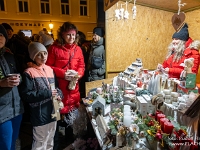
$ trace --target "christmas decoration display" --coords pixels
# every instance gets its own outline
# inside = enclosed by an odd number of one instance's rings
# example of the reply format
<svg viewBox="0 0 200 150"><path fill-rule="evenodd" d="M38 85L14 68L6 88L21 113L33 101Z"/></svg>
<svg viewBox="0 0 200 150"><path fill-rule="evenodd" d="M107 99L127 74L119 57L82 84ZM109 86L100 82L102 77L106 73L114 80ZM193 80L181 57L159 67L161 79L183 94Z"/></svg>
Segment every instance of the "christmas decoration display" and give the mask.
<svg viewBox="0 0 200 150"><path fill-rule="evenodd" d="M122 147L146 150L155 148L155 146L165 149L177 150L182 146L177 146L189 141L193 141L193 145L189 148L194 148L197 146L187 132L187 128L179 124L180 120L178 115L183 112L187 112L190 116L194 117L198 116L197 105L194 110L186 111L191 106L194 107L194 102L198 99L198 95L192 92L188 93L179 92L178 87L181 83L178 79L170 78L165 74L156 70L143 69L141 58L137 58L131 65L126 68L124 72L119 73L118 76L114 77L112 84L106 84L103 82L101 87L98 87L90 91L87 99L94 99L89 106L97 109L93 109L93 118L100 114L102 115L97 124L100 128L99 131L102 137L103 145L107 148L115 147L119 148ZM164 112L162 107L170 107L172 110L171 117ZM109 111L105 112L106 106L109 106ZM103 103L101 103L96 99L103 99ZM102 108L97 113L98 108ZM98 102L98 107L95 106ZM183 140L178 139L183 137ZM194 80L190 82L194 83Z"/></svg>

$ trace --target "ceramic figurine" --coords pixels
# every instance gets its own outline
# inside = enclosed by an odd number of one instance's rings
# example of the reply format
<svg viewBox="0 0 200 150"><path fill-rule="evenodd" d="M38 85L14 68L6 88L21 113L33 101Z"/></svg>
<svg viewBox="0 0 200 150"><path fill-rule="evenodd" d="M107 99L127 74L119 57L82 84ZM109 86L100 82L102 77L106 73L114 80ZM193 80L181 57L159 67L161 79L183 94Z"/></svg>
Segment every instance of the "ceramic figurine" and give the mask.
<svg viewBox="0 0 200 150"><path fill-rule="evenodd" d="M181 72L180 79L181 81L185 81L186 79L187 74L189 73L193 73L192 70L192 68L194 64L194 58L189 58L184 60L184 64L181 64L181 66L184 66L184 70Z"/></svg>

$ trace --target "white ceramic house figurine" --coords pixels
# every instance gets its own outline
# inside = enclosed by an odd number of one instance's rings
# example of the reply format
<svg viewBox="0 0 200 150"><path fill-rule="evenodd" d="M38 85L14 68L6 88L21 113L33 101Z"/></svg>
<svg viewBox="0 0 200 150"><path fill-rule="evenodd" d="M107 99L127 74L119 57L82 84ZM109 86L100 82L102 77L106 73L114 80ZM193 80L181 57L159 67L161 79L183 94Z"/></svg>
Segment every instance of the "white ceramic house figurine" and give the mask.
<svg viewBox="0 0 200 150"><path fill-rule="evenodd" d="M104 116L105 114L105 107L106 103L105 99L101 96L98 96L93 102L92 107L92 112L93 116L102 115Z"/></svg>

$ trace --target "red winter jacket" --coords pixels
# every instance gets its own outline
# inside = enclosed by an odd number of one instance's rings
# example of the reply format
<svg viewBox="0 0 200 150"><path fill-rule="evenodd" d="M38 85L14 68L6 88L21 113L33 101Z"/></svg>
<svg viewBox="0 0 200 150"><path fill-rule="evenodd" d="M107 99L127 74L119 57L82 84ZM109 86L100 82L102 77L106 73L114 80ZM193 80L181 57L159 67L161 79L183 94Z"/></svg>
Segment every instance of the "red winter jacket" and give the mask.
<svg viewBox="0 0 200 150"><path fill-rule="evenodd" d="M61 111L62 114L68 113L71 110L75 108L78 108L80 104L80 99L79 86L77 82L75 90L69 90L68 87L69 81L65 80L64 75L65 77L65 72L69 69L71 69L77 71L80 77L81 78L84 74L85 67L84 60L84 59L81 48L75 44L70 45L68 44L67 44L63 46L60 45L56 42L54 42L50 47L48 50L48 58L46 64L50 66L51 66L55 73L59 83L59 88L62 90L64 97L63 101L64 107ZM70 59L70 63L69 61Z"/></svg>
<svg viewBox="0 0 200 150"><path fill-rule="evenodd" d="M174 63L173 60L174 54L171 55L168 59L163 62L163 67L165 68L169 68L169 78L178 78L179 80L180 76L180 75L184 68L184 67L179 65L182 63L184 63L184 60L190 58L194 58L194 65L192 69L193 72L197 74L198 72L199 65L200 61L200 55L198 51L199 50L194 49L190 49L188 46L192 43L192 39L190 37L186 43L186 47L187 47L185 50L183 55L181 59L177 62L175 61Z"/></svg>

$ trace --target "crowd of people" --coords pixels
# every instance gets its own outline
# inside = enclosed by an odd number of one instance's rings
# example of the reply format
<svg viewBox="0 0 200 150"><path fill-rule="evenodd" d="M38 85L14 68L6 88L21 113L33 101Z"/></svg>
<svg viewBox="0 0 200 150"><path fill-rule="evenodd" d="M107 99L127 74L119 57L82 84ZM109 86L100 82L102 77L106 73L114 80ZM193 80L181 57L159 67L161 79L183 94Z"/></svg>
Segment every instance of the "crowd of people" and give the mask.
<svg viewBox="0 0 200 150"><path fill-rule="evenodd" d="M78 30L76 26L69 22L65 22L58 30L56 40L44 29L35 34L30 38L26 37L23 32L19 31L17 34L13 34L13 28L8 24L3 22L0 26L0 109L1 107L0 116L0 146L2 149L15 150L15 142L18 137L21 123L24 120L29 121L33 127L33 136L32 149L50 149L59 150L58 128L64 119L66 142L70 143L73 142L73 120L70 116L77 113L80 103L81 97L85 97L85 82L101 79L105 78L105 52L103 39L104 33L103 28L99 27L95 28L93 34L93 38L91 41L87 41L84 33ZM61 116L61 120L57 121L57 119L52 117L52 114L55 110L52 102L53 97L63 102L64 106L60 111ZM92 67L90 59L93 55L99 57L103 60L98 69L103 70L100 75L96 68ZM92 80L87 78L90 70L90 74L96 77ZM100 46L100 50L96 49Z"/></svg>
<svg viewBox="0 0 200 150"><path fill-rule="evenodd" d="M25 37L23 33L13 34L13 29L9 24L5 23L0 24L0 140L0 146L2 149L15 150L15 142L18 136L21 122L26 117L29 119L33 127L33 138L32 149L59 149L58 132L58 128L64 119L65 125L65 129L66 141L73 142L73 119L72 114L76 116L80 103L81 97L85 97L85 82L87 82L104 79L106 70L104 30L100 27L93 28L93 39L87 41L84 33L78 30L76 26L70 22L66 22L58 29L56 41L46 30L39 31L30 38ZM157 69L169 75L169 77L178 78L185 67L179 65L187 58L194 58L194 65L192 69L194 73L198 73L200 58L198 50L199 48L199 42L192 40L189 36L188 27L186 23L179 31L174 33L172 37L172 42L169 46L168 54L163 64L159 65ZM53 97L63 102L64 106L60 111L62 119L58 121L50 115L55 111L52 103Z"/></svg>

